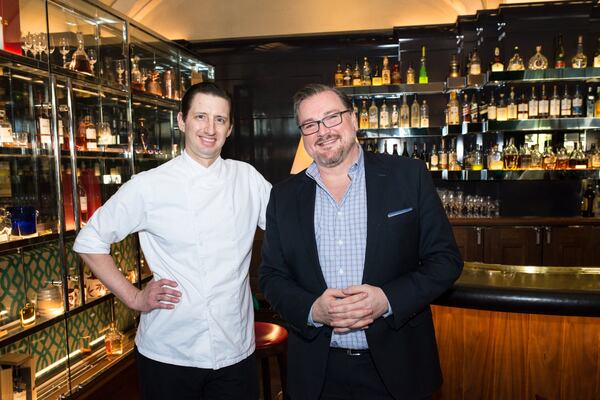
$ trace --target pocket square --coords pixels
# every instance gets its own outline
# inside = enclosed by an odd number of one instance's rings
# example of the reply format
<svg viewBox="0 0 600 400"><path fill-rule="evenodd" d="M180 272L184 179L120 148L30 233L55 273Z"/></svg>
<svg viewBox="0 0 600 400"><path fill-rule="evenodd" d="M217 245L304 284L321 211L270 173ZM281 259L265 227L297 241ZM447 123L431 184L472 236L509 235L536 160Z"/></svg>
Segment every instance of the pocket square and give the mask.
<svg viewBox="0 0 600 400"><path fill-rule="evenodd" d="M413 211L413 208L411 207L407 208L406 208L395 211L389 212L387 215L388 218L390 218L403 214Z"/></svg>

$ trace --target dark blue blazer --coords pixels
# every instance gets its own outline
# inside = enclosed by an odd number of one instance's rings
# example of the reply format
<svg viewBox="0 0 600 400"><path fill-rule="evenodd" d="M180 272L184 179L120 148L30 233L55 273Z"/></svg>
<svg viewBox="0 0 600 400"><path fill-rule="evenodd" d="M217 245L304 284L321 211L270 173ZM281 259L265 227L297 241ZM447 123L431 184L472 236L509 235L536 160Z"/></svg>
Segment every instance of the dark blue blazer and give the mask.
<svg viewBox="0 0 600 400"><path fill-rule="evenodd" d="M368 214L366 250L363 283L383 288L393 310L393 316L377 319L365 332L373 360L388 390L398 399L416 399L431 394L441 385L442 379L431 312L429 304L449 288L460 275L463 264L453 236L452 230L430 176L423 162L402 157L365 153L365 166ZM324 380L332 329L327 326L318 328L307 325L307 319L311 306L327 287L319 262L314 231L314 212L316 183L302 172L273 187L267 210L267 219L259 278L260 287L267 300L289 325L288 358L288 391L292 400L307 400L318 399Z"/></svg>

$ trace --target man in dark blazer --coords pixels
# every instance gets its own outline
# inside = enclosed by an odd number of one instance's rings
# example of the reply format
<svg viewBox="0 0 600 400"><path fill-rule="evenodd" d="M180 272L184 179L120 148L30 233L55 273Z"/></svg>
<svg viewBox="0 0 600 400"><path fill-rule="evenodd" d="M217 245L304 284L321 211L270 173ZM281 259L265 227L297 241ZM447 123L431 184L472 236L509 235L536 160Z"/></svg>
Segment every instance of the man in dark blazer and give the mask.
<svg viewBox="0 0 600 400"><path fill-rule="evenodd" d="M288 360L288 394L292 400L335 399L426 399L431 397L442 381L430 304L453 284L460 274L463 266L450 226L424 162L403 157L365 153L356 142L357 121L351 103L341 91L323 85L311 84L299 91L294 98L296 119L304 139L305 148L315 161L307 170L273 187L267 210L267 227L263 244L260 274L260 288L271 305L289 325Z"/></svg>

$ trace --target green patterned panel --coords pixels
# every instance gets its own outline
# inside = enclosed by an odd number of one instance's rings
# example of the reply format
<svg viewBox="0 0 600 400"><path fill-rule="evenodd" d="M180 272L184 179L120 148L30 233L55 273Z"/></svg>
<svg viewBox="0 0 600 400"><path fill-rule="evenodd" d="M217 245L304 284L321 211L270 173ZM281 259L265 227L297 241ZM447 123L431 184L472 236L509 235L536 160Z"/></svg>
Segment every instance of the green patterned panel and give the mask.
<svg viewBox="0 0 600 400"><path fill-rule="evenodd" d="M77 265L77 261L79 256L75 251L74 253L73 248L74 240L67 240L65 243L65 254L67 269L69 270L74 269Z"/></svg>
<svg viewBox="0 0 600 400"><path fill-rule="evenodd" d="M0 310L8 310L8 320L14 320L19 318L19 310L24 306L26 297L25 292L25 278L23 270L22 256L18 253L13 253L0 256Z"/></svg>
<svg viewBox="0 0 600 400"><path fill-rule="evenodd" d="M118 329L122 332L125 332L129 330L134 328L136 324L136 318L138 317L139 313L130 309L121 302L120 300L116 299L115 302L115 313L117 325Z"/></svg>
<svg viewBox="0 0 600 400"><path fill-rule="evenodd" d="M137 251L136 238L135 234L133 234L128 236L123 240L121 242L115 243L111 246L111 254L112 254L116 264L122 271L126 271L133 268L137 265Z"/></svg>
<svg viewBox="0 0 600 400"><path fill-rule="evenodd" d="M48 244L26 250L22 253L25 267L25 277L29 293L35 293L41 288L45 286L45 282L52 280L60 280L62 275L62 270L59 262L58 247L58 242Z"/></svg>
<svg viewBox="0 0 600 400"><path fill-rule="evenodd" d="M88 335L90 336L92 341L104 334L104 330L109 324L111 320L111 313L110 302L105 302L76 315L68 320L69 328L69 343L72 350L79 348L79 341L80 337Z"/></svg>
<svg viewBox="0 0 600 400"><path fill-rule="evenodd" d="M30 337L31 341L32 354L36 357L36 370L39 371L56 362L67 355L66 340L66 335L64 321L53 325L41 331L36 333Z"/></svg>

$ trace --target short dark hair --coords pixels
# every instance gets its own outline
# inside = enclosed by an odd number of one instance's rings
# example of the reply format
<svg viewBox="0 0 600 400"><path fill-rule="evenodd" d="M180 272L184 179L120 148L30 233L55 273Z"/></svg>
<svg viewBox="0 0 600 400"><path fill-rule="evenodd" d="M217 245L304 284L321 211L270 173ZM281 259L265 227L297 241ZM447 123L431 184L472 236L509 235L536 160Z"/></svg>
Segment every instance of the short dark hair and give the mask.
<svg viewBox="0 0 600 400"><path fill-rule="evenodd" d="M298 111L300 103L309 98L315 95L325 92L330 91L336 94L343 104L346 109L352 110L353 108L351 100L349 99L347 95L336 88L322 84L313 83L305 86L303 88L296 92L293 98L294 104L294 115L297 124L301 123L298 120Z"/></svg>
<svg viewBox="0 0 600 400"><path fill-rule="evenodd" d="M193 85L187 89L182 99L181 104L181 111L184 121L191 107L192 102L194 98L197 94L205 94L214 96L219 97L224 99L228 102L229 108L229 118L231 123L232 107L232 101L230 95L223 89L218 86L212 82L202 82Z"/></svg>

